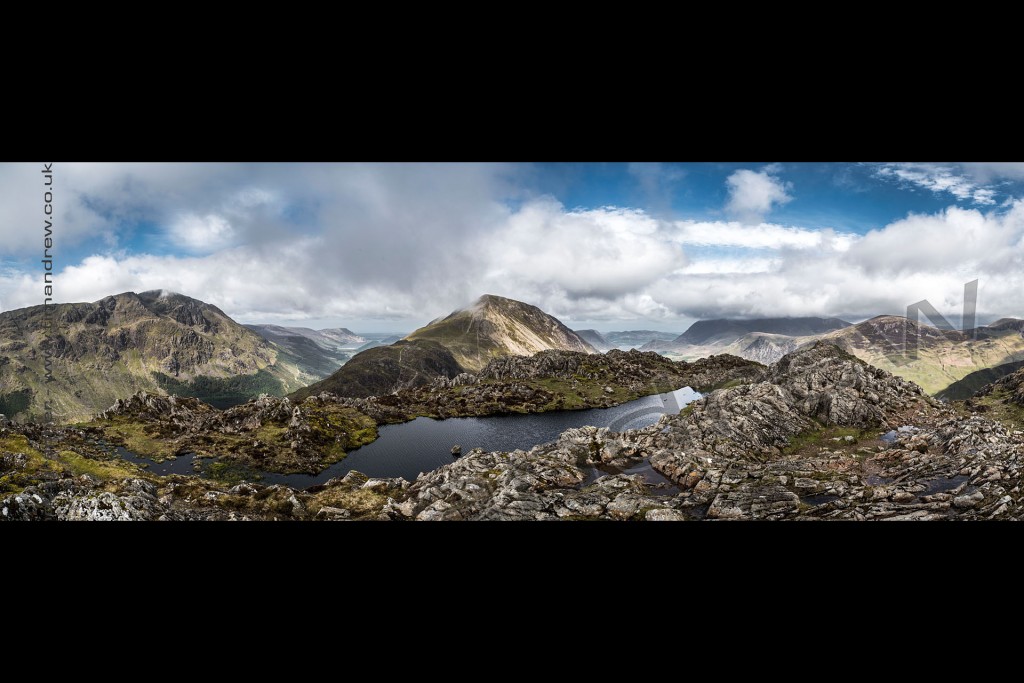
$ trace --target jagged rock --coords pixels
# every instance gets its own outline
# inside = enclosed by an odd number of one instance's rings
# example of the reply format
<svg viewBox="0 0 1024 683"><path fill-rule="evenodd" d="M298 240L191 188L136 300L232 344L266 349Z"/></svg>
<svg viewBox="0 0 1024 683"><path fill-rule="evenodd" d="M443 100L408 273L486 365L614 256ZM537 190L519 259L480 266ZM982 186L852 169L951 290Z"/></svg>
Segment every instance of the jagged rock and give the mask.
<svg viewBox="0 0 1024 683"><path fill-rule="evenodd" d="M101 492L92 495L70 496L62 495L55 498L53 502L56 518L62 521L142 521L154 519L164 512L151 496L140 495L120 496L110 492Z"/></svg>
<svg viewBox="0 0 1024 683"><path fill-rule="evenodd" d="M0 502L0 521L39 521L50 520L54 518L53 508L48 498L42 496L34 489L27 489L22 493L8 496Z"/></svg>
<svg viewBox="0 0 1024 683"><path fill-rule="evenodd" d="M871 366L831 344L818 342L814 346L786 356L770 368L768 380L786 389L792 399L792 403L803 414L828 425L871 426L887 424L885 415L903 407L922 394L920 388L883 370Z"/></svg>

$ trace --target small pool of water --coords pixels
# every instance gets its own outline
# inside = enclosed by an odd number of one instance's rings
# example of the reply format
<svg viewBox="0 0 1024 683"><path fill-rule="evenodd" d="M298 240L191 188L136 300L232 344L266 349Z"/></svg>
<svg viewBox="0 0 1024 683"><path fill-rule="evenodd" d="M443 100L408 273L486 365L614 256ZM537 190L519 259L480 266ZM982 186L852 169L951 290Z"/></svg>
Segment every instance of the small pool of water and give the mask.
<svg viewBox="0 0 1024 683"><path fill-rule="evenodd" d="M622 468L609 465L602 465L590 468L582 486L587 486L603 476L611 474L641 475L648 486L648 494L655 496L673 496L681 493L681 489L672 481L654 469L646 459L628 467Z"/></svg>
<svg viewBox="0 0 1024 683"><path fill-rule="evenodd" d="M937 478L926 483L926 489L916 494L922 496L948 492L958 487L962 484L968 481L969 477L965 475L957 475L951 478L941 477Z"/></svg>
<svg viewBox="0 0 1024 683"><path fill-rule="evenodd" d="M159 463L137 455L121 446L117 446L114 450L117 455L123 459L137 464L154 474L162 475L177 474L187 475L196 473L193 466L193 454L181 455L174 459L167 459Z"/></svg>

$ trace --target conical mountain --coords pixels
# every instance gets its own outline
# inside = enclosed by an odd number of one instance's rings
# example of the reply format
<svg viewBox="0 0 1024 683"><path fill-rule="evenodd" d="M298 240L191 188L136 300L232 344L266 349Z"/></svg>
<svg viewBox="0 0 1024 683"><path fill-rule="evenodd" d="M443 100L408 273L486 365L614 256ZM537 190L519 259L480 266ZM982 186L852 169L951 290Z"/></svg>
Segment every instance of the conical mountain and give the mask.
<svg viewBox="0 0 1024 683"><path fill-rule="evenodd" d="M453 378L464 371L478 372L493 358L505 356L528 356L551 349L595 353L595 349L557 319L534 306L494 295L484 295L472 305L433 322L391 345L367 349L357 354L330 377L295 392L292 396L296 401L326 391L343 396L360 398L390 394L400 390L429 384L439 377Z"/></svg>
<svg viewBox="0 0 1024 683"><path fill-rule="evenodd" d="M464 369L474 372L481 370L491 358L509 355L528 356L544 350L564 350L593 353L597 350L560 321L535 306L511 299L488 294L480 297L473 305L456 311L417 330L405 338L411 341L424 340L437 342L448 349Z"/></svg>

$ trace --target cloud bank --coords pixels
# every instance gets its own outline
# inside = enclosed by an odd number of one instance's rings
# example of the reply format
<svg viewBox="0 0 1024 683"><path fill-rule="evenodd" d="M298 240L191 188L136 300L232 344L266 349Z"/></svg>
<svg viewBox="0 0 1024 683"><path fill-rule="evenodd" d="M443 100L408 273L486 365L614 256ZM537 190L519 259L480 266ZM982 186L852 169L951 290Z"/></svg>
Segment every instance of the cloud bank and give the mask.
<svg viewBox="0 0 1024 683"><path fill-rule="evenodd" d="M223 166L171 165L91 165L58 167L58 191L64 191L60 235L64 245L78 244L83 256L64 263L56 281L59 300L90 301L127 290L167 289L202 298L245 322L311 319L408 320L410 328L467 303L486 292L531 302L567 320L673 322L698 317L840 315L855 318L905 311L907 304L927 298L942 311L957 312L964 282L980 278L979 312L1024 317L1019 293L1024 285L1024 201L996 207L977 200L980 184L963 190L947 184L941 193L965 193L976 205L910 215L862 235L820 227L773 223L765 216L795 195L775 167L737 170L728 176L726 210L734 220L677 219L631 207L570 209L551 196L524 191L516 167L485 164L381 164ZM16 227L38 223L38 207L25 205L17 193L37 191L20 177L34 167L0 166L0 208L3 217L0 253L0 298L5 309L41 304L37 272L23 263L37 251L37 230Z"/></svg>

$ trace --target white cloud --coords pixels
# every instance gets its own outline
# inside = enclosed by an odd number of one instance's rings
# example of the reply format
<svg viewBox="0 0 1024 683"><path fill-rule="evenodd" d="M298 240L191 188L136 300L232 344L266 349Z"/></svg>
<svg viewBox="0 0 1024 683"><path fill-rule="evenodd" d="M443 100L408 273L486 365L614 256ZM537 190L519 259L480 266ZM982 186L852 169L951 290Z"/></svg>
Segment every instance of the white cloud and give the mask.
<svg viewBox="0 0 1024 683"><path fill-rule="evenodd" d="M820 247L827 243L835 248L846 249L856 236L848 233L837 233L829 229L814 230L765 223L750 225L734 222L710 221L691 221L685 220L674 223L677 228L676 240L685 245L716 246L727 246L757 249L778 249L782 248L805 249Z"/></svg>
<svg viewBox="0 0 1024 683"><path fill-rule="evenodd" d="M769 166L760 171L741 169L736 171L728 177L726 182L730 196L725 208L728 213L747 223L757 223L776 206L789 202L793 199L787 192L791 185L782 181L776 176L776 167Z"/></svg>
<svg viewBox="0 0 1024 683"><path fill-rule="evenodd" d="M924 163L894 163L881 166L876 172L879 177L892 179L923 188L937 194L947 193L962 201L969 201L979 205L996 205L994 189L980 186L971 178L964 174L960 168L948 165ZM975 170L974 177L992 176L993 169L979 166ZM1003 168L1000 172L1004 173L1011 169Z"/></svg>
<svg viewBox="0 0 1024 683"><path fill-rule="evenodd" d="M1012 179L1019 180L1024 179L1024 162L965 162L957 164L982 185L1000 179Z"/></svg>
<svg viewBox="0 0 1024 683"><path fill-rule="evenodd" d="M965 209L953 206L934 214L912 214L881 229L869 232L850 249L849 258L868 272L891 274L921 272L941 272L971 268L989 271L1002 271L1008 257L1014 259L1019 253L1013 247L1024 231L1024 203L1018 202L1006 213L983 213L976 209Z"/></svg>
<svg viewBox="0 0 1024 683"><path fill-rule="evenodd" d="M960 315L964 282L980 278L978 311L991 317L1005 316L1024 317L1024 303L1018 294L1024 287L1024 202L1018 202L1005 212L950 207L935 214L913 215L862 236L846 235L843 240L827 240L801 248L780 248L769 258L760 254L741 258L699 258L691 253L691 265L648 287L646 292L677 315L696 317L802 315L845 315L855 318L883 314L904 314L908 305L926 298L948 316ZM776 240L775 245L784 245L787 240ZM723 234L728 235L729 226L725 224Z"/></svg>
<svg viewBox="0 0 1024 683"><path fill-rule="evenodd" d="M692 261L689 265L677 271L676 274L685 275L725 275L730 274L769 273L776 269L780 263L777 259L753 257L745 258L704 258Z"/></svg>
<svg viewBox="0 0 1024 683"><path fill-rule="evenodd" d="M178 245L192 251L209 252L228 246L236 234L230 222L222 216L213 213L202 216L194 214L186 214L179 217L170 227L169 231L171 239Z"/></svg>
<svg viewBox="0 0 1024 683"><path fill-rule="evenodd" d="M666 240L663 224L642 211L609 207L593 210L568 212L554 199L543 199L528 203L508 218L504 225L481 239L476 247L486 264L485 279L497 285L509 286L519 291L529 290L540 294L555 287L571 297L580 298L591 296L612 298L636 291L667 273L687 264L682 249Z"/></svg>
<svg viewBox="0 0 1024 683"><path fill-rule="evenodd" d="M979 309L994 314L1024 316L1024 202L997 208L949 208L933 214L911 215L865 235L755 221L665 220L642 210L610 207L571 211L549 197L531 197L517 190L513 169L492 165L383 164L234 166L169 164L165 168L65 165L61 175L66 200L82 199L65 223L64 239L110 234L116 246L125 246L119 223L145 220L165 228L167 240L180 246L174 253L157 255L115 251L97 239L96 253L77 263L60 263L55 295L62 301L92 301L124 290L168 289L204 299L244 321L401 319L412 327L465 304L486 291L527 301L566 319L675 321L698 317L801 315L868 315L904 312L907 304L927 298L944 313L956 313L964 282L980 277ZM14 261L0 265L0 298L7 309L42 303L42 292L36 271L22 272ZM35 255L41 231L30 229L24 242L15 224L0 222L0 249ZM0 185L0 194L13 204L0 210L32 213L35 208ZM23 172L0 166L0 179ZM749 173L774 179L774 168Z"/></svg>

